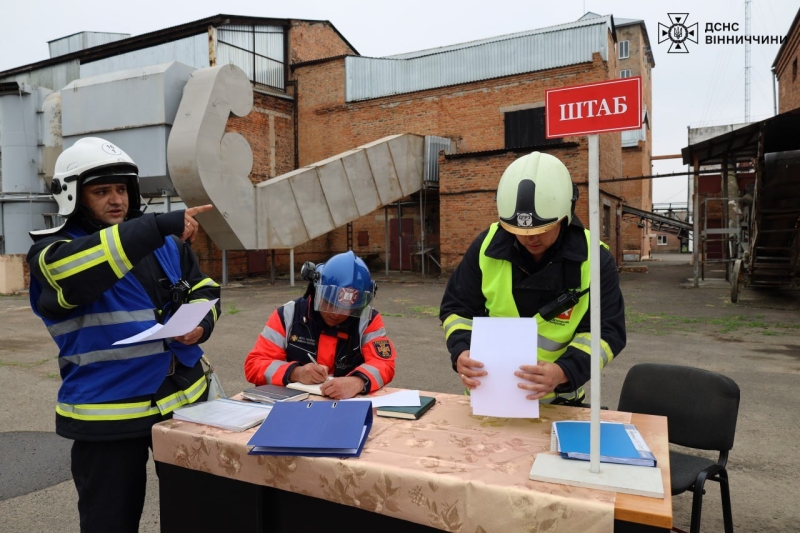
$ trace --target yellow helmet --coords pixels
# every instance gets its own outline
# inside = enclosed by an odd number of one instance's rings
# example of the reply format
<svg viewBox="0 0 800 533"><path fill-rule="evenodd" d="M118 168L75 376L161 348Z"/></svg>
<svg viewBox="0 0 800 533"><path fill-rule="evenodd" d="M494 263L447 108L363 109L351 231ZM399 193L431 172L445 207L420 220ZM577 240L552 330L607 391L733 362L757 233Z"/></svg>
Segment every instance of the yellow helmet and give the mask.
<svg viewBox="0 0 800 533"><path fill-rule="evenodd" d="M566 218L567 224L571 222L575 202L577 198L577 188L573 185L568 169L558 158L545 153L534 152L516 160L507 167L500 180L497 191L497 204L500 223L505 230L518 235L535 235L550 231Z"/></svg>

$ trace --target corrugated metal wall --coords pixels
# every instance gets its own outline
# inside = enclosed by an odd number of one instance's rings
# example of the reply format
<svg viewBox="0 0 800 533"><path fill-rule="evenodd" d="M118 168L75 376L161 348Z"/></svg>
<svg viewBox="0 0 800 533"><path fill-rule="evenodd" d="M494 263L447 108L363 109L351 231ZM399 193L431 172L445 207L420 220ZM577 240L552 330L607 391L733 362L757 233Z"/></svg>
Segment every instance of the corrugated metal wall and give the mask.
<svg viewBox="0 0 800 533"><path fill-rule="evenodd" d="M92 62L80 64L80 78L84 78L118 71L144 67L177 61L195 68L210 67L209 58L208 33L204 33L151 47L126 53Z"/></svg>
<svg viewBox="0 0 800 533"><path fill-rule="evenodd" d="M450 46L444 51L407 59L349 57L345 58L346 74L346 101L354 101L405 93L548 69L592 61L592 53L599 52L604 60L608 60L608 32L610 28L610 17L600 17L587 21L541 30L537 33L519 34L505 38L454 49Z"/></svg>
<svg viewBox="0 0 800 533"><path fill-rule="evenodd" d="M29 85L47 88L54 90L59 90L71 82L80 77L80 65L78 59L66 62L49 66L16 75L0 78L0 82L11 81L15 81Z"/></svg>
<svg viewBox="0 0 800 533"><path fill-rule="evenodd" d="M82 50L116 41L130 37L131 34L98 32L82 32L52 41L48 43L51 58L57 57Z"/></svg>
<svg viewBox="0 0 800 533"><path fill-rule="evenodd" d="M425 159L424 176L424 181L426 186L431 185L438 188L439 178L439 171L438 156L439 152L443 150L446 154L452 153L452 141L448 138L433 136L425 136L424 145L424 155Z"/></svg>
<svg viewBox="0 0 800 533"><path fill-rule="evenodd" d="M241 68L247 74L249 79L257 83L281 89L285 89L284 48L284 41L283 28L279 26L224 25L217 28L217 65L228 64L233 64Z"/></svg>

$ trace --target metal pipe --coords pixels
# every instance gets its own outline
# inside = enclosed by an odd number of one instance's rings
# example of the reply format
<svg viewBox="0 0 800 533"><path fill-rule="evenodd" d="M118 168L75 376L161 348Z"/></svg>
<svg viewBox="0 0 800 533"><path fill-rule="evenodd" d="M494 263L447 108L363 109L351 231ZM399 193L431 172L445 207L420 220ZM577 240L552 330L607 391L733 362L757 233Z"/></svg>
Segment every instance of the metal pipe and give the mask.
<svg viewBox="0 0 800 533"><path fill-rule="evenodd" d="M423 202L423 194L424 188L420 192L420 254L421 270L421 274L424 279L425 276L425 229L424 231L425 220Z"/></svg>
<svg viewBox="0 0 800 533"><path fill-rule="evenodd" d="M693 233L693 284L694 288L699 288L699 236L700 238L699 222L699 155L695 153L693 160L693 168L694 172L693 181L694 206L693 213L693 222L694 226Z"/></svg>
<svg viewBox="0 0 800 533"><path fill-rule="evenodd" d="M290 286L295 286L295 279L294 264L294 248L290 248Z"/></svg>
<svg viewBox="0 0 800 533"><path fill-rule="evenodd" d="M271 251L271 284L274 285L275 283L276 274L275 255L275 251L273 248Z"/></svg>
<svg viewBox="0 0 800 533"><path fill-rule="evenodd" d="M227 250L223 249L222 252L222 286L228 286L228 267L227 254Z"/></svg>
<svg viewBox="0 0 800 533"><path fill-rule="evenodd" d="M588 138L589 226L590 250L590 327L591 370L590 374L591 390L590 454L590 472L597 474L600 472L600 406L601 402L600 341L601 332L600 325L601 302L600 275L600 253L599 234L601 230L599 214L600 199L599 194L599 134L590 134Z"/></svg>
<svg viewBox="0 0 800 533"><path fill-rule="evenodd" d="M171 212L171 198L168 194L165 198L165 208L167 213Z"/></svg>
<svg viewBox="0 0 800 533"><path fill-rule="evenodd" d="M776 71L773 66L771 70L772 74L772 83L773 103L774 115L778 115L777 100L776 75Z"/></svg>
<svg viewBox="0 0 800 533"><path fill-rule="evenodd" d="M398 214L397 212L398 222L398 228L399 250L399 272L402 273L403 269L403 246L402 229L402 207L400 202L398 202L397 206Z"/></svg>
<svg viewBox="0 0 800 533"><path fill-rule="evenodd" d="M384 206L385 230L385 274L388 279L389 273L389 235L388 212L388 206Z"/></svg>

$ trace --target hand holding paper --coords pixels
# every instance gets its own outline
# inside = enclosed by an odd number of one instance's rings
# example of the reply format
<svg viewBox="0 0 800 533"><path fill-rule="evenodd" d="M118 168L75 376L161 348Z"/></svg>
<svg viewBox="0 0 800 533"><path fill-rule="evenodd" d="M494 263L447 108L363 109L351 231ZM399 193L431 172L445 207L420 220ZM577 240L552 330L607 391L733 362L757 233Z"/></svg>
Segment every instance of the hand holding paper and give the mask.
<svg viewBox="0 0 800 533"><path fill-rule="evenodd" d="M473 321L473 330L470 356L483 363L483 369L487 374L480 379L480 385L471 390L471 402L473 414L499 417L538 418L539 414L538 400L528 400L526 391L517 385L524 382L515 374L524 365L534 365L537 361L537 324L534 318L502 318L476 317Z"/></svg>
<svg viewBox="0 0 800 533"><path fill-rule="evenodd" d="M173 337L179 337L187 334L191 332L196 328L219 299L215 299L211 301L190 303L183 304L173 316L164 324L157 324L150 328L136 335L115 342L114 345L130 344L134 343Z"/></svg>
<svg viewBox="0 0 800 533"><path fill-rule="evenodd" d="M538 400L553 391L558 385L568 382L568 379L559 365L545 361L538 361L537 365L521 365L519 370L515 372L516 376L526 381L518 384L518 387L534 393L528 394L527 399L532 400Z"/></svg>

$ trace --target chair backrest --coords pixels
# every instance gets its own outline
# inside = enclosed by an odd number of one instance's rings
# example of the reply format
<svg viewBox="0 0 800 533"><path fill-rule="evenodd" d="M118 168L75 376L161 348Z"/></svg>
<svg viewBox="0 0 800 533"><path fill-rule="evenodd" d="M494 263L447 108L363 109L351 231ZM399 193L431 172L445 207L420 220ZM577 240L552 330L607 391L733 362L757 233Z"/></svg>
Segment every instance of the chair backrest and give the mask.
<svg viewBox="0 0 800 533"><path fill-rule="evenodd" d="M664 364L643 363L632 366L623 383L618 410L630 412L666 416L668 420L669 442L698 449L728 451L733 445L740 398L739 386L732 380L720 374L692 367Z"/></svg>

